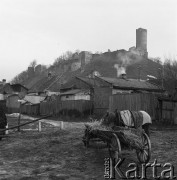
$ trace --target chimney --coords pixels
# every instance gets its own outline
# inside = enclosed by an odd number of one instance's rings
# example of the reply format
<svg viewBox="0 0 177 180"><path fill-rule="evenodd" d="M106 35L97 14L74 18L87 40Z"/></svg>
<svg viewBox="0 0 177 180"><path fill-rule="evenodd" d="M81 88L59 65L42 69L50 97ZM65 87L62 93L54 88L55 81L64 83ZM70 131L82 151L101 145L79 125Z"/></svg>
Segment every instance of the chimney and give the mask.
<svg viewBox="0 0 177 180"><path fill-rule="evenodd" d="M121 76L122 79L127 79L126 73L122 73Z"/></svg>
<svg viewBox="0 0 177 180"><path fill-rule="evenodd" d="M3 85L7 84L6 83L6 79L2 79Z"/></svg>
<svg viewBox="0 0 177 180"><path fill-rule="evenodd" d="M52 77L52 73L50 72L48 72L48 78L51 78Z"/></svg>

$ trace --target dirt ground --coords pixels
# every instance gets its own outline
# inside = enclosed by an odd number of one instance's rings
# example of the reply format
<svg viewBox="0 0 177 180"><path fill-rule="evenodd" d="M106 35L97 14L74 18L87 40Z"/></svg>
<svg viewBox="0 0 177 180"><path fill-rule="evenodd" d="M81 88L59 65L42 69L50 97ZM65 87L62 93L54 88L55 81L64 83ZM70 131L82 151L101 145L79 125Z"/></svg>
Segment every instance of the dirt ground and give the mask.
<svg viewBox="0 0 177 180"><path fill-rule="evenodd" d="M84 128L84 123L78 122L65 122L63 131L59 127L55 128L48 125L43 125L42 133L35 130L30 131L26 129L37 129L37 123L23 127L21 132L13 131L9 131L9 137L3 139L0 143L0 179L13 180L49 180L47 179L56 180L104 180L104 159L110 157L107 149L102 147L105 145L98 143L92 143L92 147L87 149L83 146L82 139ZM173 163L175 174L177 177L177 130L165 130L161 131L155 130L157 131L151 131L152 155L150 162L153 163L156 158L158 162L163 164L168 163ZM129 163L138 162L135 151L123 151L122 157L126 158L121 168L125 171ZM14 126L17 122L17 118L8 118L9 125ZM148 179L152 179L152 171L150 168L147 174ZM160 168L158 172L159 174L164 168ZM115 179L120 179L117 175ZM27 120L23 120L25 123Z"/></svg>

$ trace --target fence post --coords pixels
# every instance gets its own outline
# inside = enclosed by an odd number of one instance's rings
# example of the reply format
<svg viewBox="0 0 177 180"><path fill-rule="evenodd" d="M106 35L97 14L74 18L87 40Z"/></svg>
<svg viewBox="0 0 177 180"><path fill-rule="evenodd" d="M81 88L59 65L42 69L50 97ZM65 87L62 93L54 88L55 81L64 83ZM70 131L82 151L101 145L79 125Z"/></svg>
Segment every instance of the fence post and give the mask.
<svg viewBox="0 0 177 180"><path fill-rule="evenodd" d="M64 124L62 120L60 123L61 130L62 129L64 129Z"/></svg>
<svg viewBox="0 0 177 180"><path fill-rule="evenodd" d="M38 131L41 132L41 121L38 121Z"/></svg>
<svg viewBox="0 0 177 180"><path fill-rule="evenodd" d="M6 135L9 134L9 131L7 130L5 132ZM6 128L7 129L8 129L8 122Z"/></svg>
<svg viewBox="0 0 177 180"><path fill-rule="evenodd" d="M18 120L18 130L20 133L20 126L21 114L21 101L20 103L19 115Z"/></svg>

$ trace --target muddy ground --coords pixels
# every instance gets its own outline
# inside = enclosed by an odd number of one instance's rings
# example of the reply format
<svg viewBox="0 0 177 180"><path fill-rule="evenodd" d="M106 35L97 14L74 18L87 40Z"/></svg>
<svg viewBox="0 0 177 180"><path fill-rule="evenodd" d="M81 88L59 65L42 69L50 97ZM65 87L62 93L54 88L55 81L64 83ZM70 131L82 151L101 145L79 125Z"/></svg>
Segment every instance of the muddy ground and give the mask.
<svg viewBox="0 0 177 180"><path fill-rule="evenodd" d="M78 122L73 123L65 122L63 131L57 127L52 127L49 125L43 125L43 131L39 132L35 130L32 131L24 130L23 129L37 129L37 122L33 125L29 125L22 128L22 132L12 131L9 132L9 137L3 139L0 143L0 179L25 180L46 180L50 179L57 180L104 180L104 159L109 157L108 151L102 143L91 143L92 147L87 149L83 146L82 139L84 127L84 123ZM155 130L157 131L151 131L152 155L150 162L153 162L155 158L162 165L167 162L173 164L176 177L177 175L177 130L165 130L161 131ZM123 151L122 157L126 158L121 168L124 173L128 168L128 164L134 162L138 163L135 151ZM17 118L8 118L9 124L11 127L17 123ZM152 170L148 169L147 175L148 179L152 179ZM158 168L158 175L165 168ZM116 179L120 179L118 175L116 175ZM141 168L140 164L137 165ZM25 123L27 120L23 120Z"/></svg>

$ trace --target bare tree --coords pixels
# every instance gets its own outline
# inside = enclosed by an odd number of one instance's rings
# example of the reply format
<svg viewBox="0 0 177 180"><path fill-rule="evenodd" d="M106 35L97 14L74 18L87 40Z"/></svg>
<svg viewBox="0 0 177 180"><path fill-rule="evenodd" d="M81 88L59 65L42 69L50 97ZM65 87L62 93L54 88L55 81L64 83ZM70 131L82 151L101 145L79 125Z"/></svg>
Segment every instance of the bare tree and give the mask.
<svg viewBox="0 0 177 180"><path fill-rule="evenodd" d="M163 85L164 83L164 87L169 93L170 94L174 94L175 90L176 92L175 88L177 87L177 63L176 59L168 58L166 58L164 62L164 64L162 70L162 81L164 82Z"/></svg>
<svg viewBox="0 0 177 180"><path fill-rule="evenodd" d="M74 54L70 51L66 51L65 55L64 53L65 57L65 60L71 60L73 55Z"/></svg>
<svg viewBox="0 0 177 180"><path fill-rule="evenodd" d="M14 77L11 81L11 83L15 84L16 83L20 83L24 82L27 78L28 76L27 71L24 71Z"/></svg>
<svg viewBox="0 0 177 180"><path fill-rule="evenodd" d="M154 58L150 57L149 59L157 63L162 65L162 62L160 57L156 57Z"/></svg>
<svg viewBox="0 0 177 180"><path fill-rule="evenodd" d="M168 79L172 79L177 80L177 61L174 59L172 59L166 58L164 64L164 78Z"/></svg>
<svg viewBox="0 0 177 180"><path fill-rule="evenodd" d="M78 53L78 55L81 51L78 49L74 51L76 52L74 53Z"/></svg>
<svg viewBox="0 0 177 180"><path fill-rule="evenodd" d="M35 67L37 65L37 61L35 60L32 61L32 63L31 61L29 66L31 67Z"/></svg>

